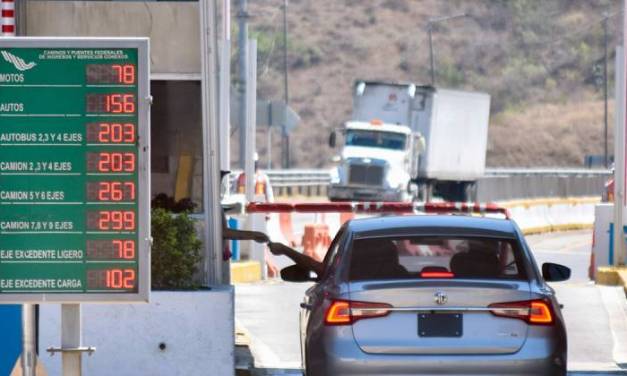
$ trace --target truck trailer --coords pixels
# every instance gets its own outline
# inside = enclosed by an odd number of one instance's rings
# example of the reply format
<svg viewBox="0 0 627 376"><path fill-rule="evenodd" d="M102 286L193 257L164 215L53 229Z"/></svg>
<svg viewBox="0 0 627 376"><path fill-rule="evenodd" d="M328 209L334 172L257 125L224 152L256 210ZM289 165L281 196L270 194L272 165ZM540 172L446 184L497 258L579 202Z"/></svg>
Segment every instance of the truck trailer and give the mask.
<svg viewBox="0 0 627 376"><path fill-rule="evenodd" d="M352 116L339 131L346 136L340 156L336 157L338 164L331 174L332 178L328 197L333 200L403 200L414 199L429 200L433 197L440 197L446 200L463 201L474 200L476 195L476 181L484 175L490 106L490 95L483 93L445 89L409 83L402 84L370 81L357 81L354 87ZM407 136L402 148L403 157L396 155L380 144L374 139L381 139L382 132L392 132L396 129ZM358 126L366 138L370 136L372 140L362 140L359 149L355 149L354 134ZM335 144L337 132L333 132L330 144Z"/></svg>

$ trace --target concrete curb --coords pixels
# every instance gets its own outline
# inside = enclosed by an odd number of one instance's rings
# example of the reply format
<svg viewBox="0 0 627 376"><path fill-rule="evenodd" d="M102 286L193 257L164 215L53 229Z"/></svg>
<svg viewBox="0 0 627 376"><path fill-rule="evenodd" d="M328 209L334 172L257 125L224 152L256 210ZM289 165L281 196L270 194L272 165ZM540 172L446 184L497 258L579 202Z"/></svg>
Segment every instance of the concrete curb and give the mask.
<svg viewBox="0 0 627 376"><path fill-rule="evenodd" d="M235 376L250 376L251 372L254 367L254 358L251 352L250 347L251 340L249 332L238 322L236 320L235 327L235 347L234 351L235 355Z"/></svg>
<svg viewBox="0 0 627 376"><path fill-rule="evenodd" d="M622 267L606 266L604 267L598 267L596 275L596 283L601 285L618 286L622 286L627 296L627 267Z"/></svg>
<svg viewBox="0 0 627 376"><path fill-rule="evenodd" d="M582 223L578 224L574 223L572 224L550 225L534 227L527 228L521 229L524 235L534 235L553 232L568 231L572 231L588 229L593 229L593 224Z"/></svg>
<svg viewBox="0 0 627 376"><path fill-rule="evenodd" d="M517 222L522 232L526 235L547 233L550 232L580 230L593 228L594 220L594 205L600 202L600 197L570 197L566 198L542 198L523 200L502 201L497 204L508 209L513 220Z"/></svg>
<svg viewBox="0 0 627 376"><path fill-rule="evenodd" d="M520 206L528 208L534 206L548 206L569 204L571 205L594 204L599 203L602 199L598 196L587 196L583 197L577 197L555 198L520 199L519 200L503 201L498 203L507 208L520 207Z"/></svg>
<svg viewBox="0 0 627 376"><path fill-rule="evenodd" d="M257 282L261 280L262 274L261 266L260 262L254 261L238 261L236 262L232 262L230 266L231 274L231 282L232 284Z"/></svg>

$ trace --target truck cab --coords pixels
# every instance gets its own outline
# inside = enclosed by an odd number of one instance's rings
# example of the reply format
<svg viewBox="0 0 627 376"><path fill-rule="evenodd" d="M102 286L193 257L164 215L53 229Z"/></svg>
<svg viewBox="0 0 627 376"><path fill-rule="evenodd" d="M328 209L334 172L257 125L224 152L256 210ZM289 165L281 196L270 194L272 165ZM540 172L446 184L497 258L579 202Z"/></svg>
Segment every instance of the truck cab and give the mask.
<svg viewBox="0 0 627 376"><path fill-rule="evenodd" d="M363 200L368 201L407 201L413 196L409 186L417 171L417 159L413 157L420 151L421 143L419 138L414 135L408 126L385 123L374 118L371 122L357 121L348 121L340 131L343 135L343 144L340 154L333 159L339 164L332 170L328 196L331 201ZM331 147L335 147L338 132L333 132L329 143Z"/></svg>

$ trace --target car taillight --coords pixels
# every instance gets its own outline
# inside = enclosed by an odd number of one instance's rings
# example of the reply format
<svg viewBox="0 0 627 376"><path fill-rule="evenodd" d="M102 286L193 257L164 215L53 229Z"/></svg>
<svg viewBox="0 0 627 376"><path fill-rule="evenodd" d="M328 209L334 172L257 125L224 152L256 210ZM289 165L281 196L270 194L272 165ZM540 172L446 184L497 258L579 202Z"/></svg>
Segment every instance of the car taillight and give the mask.
<svg viewBox="0 0 627 376"><path fill-rule="evenodd" d="M389 309L393 306L384 303L364 302L341 300L333 300L327 311L325 317L325 325L350 325L358 320L371 318L384 317L390 313Z"/></svg>
<svg viewBox="0 0 627 376"><path fill-rule="evenodd" d="M490 311L495 316L514 318L523 320L530 324L539 325L550 325L554 323L554 316L549 302L542 300L532 300L528 301L509 302L501 303L497 303L489 305Z"/></svg>
<svg viewBox="0 0 627 376"><path fill-rule="evenodd" d="M446 271L422 271L420 275L421 278L452 278L454 277L454 273Z"/></svg>

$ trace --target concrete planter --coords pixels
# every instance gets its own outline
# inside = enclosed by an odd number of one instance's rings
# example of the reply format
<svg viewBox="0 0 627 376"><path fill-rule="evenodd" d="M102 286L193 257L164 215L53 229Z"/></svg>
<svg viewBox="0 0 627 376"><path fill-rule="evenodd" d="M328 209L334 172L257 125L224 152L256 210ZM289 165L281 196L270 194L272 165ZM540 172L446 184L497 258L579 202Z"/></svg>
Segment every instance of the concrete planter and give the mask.
<svg viewBox="0 0 627 376"><path fill-rule="evenodd" d="M161 375L193 375L230 376L234 375L234 302L232 285L209 290L191 291L152 291L149 304L82 304L83 345L97 347L96 353L91 356L83 355L83 373L90 376ZM40 333L39 337L40 359L50 375L61 375L61 355L49 357L44 350L51 346L58 347L60 343L60 305L40 305Z"/></svg>

